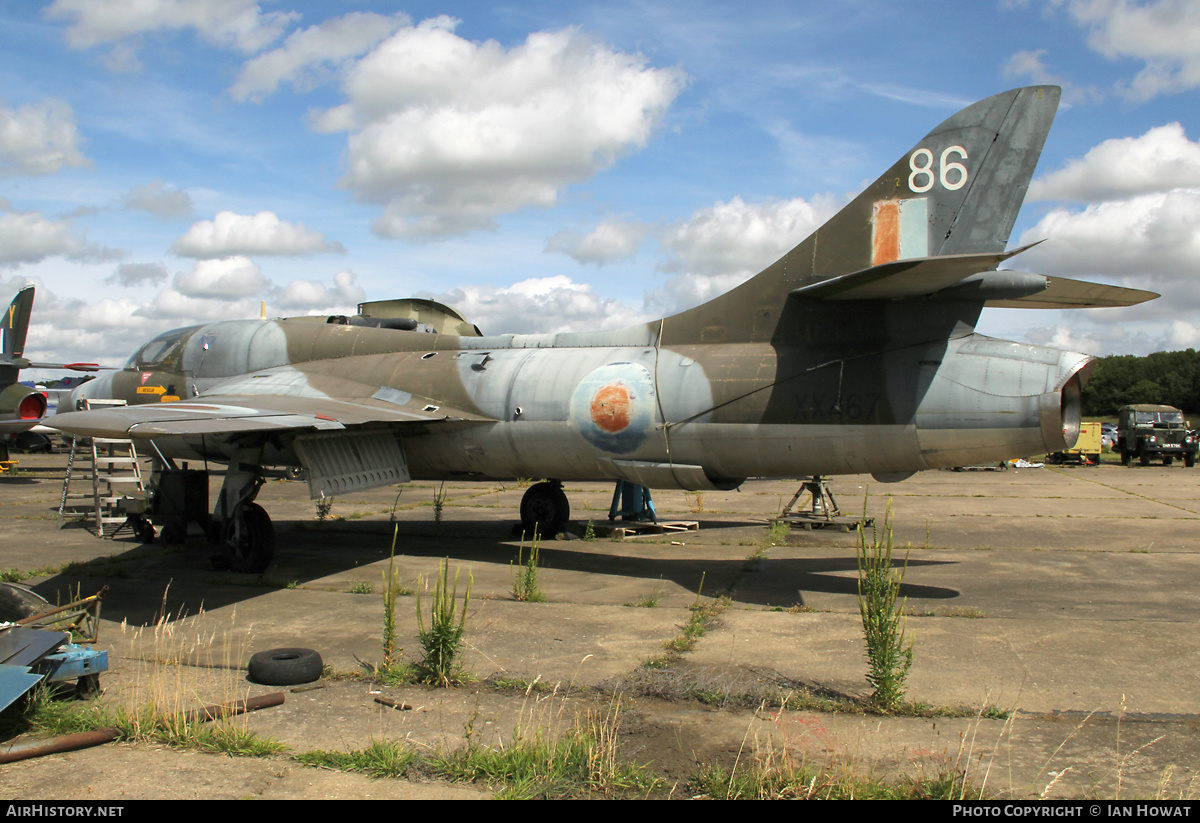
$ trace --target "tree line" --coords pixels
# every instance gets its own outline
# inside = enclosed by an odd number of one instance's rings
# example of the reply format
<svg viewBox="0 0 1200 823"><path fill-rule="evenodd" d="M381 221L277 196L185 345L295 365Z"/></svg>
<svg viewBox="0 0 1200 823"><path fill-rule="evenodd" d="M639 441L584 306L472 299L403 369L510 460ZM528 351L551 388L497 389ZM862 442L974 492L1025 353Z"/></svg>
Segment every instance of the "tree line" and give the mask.
<svg viewBox="0 0 1200 823"><path fill-rule="evenodd" d="M1114 416L1123 405L1148 403L1170 405L1190 413L1200 412L1200 353L1190 348L1184 351L1158 352L1146 356L1114 355L1100 358L1082 394L1083 414L1090 417Z"/></svg>

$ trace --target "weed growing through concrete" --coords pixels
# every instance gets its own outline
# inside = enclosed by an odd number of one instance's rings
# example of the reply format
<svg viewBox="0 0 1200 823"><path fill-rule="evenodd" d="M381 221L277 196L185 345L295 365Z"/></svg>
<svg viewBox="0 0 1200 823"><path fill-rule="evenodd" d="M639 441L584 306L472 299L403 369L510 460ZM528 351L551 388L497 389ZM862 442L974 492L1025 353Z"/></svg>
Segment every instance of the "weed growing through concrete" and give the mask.
<svg viewBox="0 0 1200 823"><path fill-rule="evenodd" d="M458 582L461 569L457 570L452 589L448 578L448 558L441 562L435 585L428 624L423 614L421 596L424 581L418 577L417 602L418 635L425 654L421 662L417 664L418 677L422 682L447 687L463 682L469 677L460 664L467 609L469 605L473 580L470 571L461 610L457 600Z"/></svg>
<svg viewBox="0 0 1200 823"><path fill-rule="evenodd" d="M382 664L376 674L386 676L394 673L403 651L398 647L395 614L395 603L399 588L398 572L395 568L395 547L398 534L398 523L394 527L389 559L389 564L384 583L384 618L382 640Z"/></svg>
<svg viewBox="0 0 1200 823"><path fill-rule="evenodd" d="M633 601L623 604L628 607L645 608L654 608L658 606L661 600L662 590L656 590L652 593Z"/></svg>
<svg viewBox="0 0 1200 823"><path fill-rule="evenodd" d="M160 714L156 704L146 703L132 709L53 699L45 689L39 689L35 694L26 713L26 720L33 728L56 735L74 734L89 731L112 730L115 740L156 742L174 747L233 756L264 757L285 752L287 747L272 738L261 737L245 728L240 722L232 719L210 723L188 717L183 714Z"/></svg>
<svg viewBox="0 0 1200 823"><path fill-rule="evenodd" d="M316 518L318 522L322 523L330 518L334 500L332 497L326 497L323 492L321 496L315 503L316 513Z"/></svg>
<svg viewBox="0 0 1200 823"><path fill-rule="evenodd" d="M518 728L507 743L493 747L482 744L469 727L466 746L451 752L434 755L427 764L435 774L457 781L483 781L504 787L499 796L510 799L582 797L597 792L620 795L643 794L658 787L660 782L646 767L624 763L620 757L618 731L620 720L620 702L614 702L606 712L590 711L575 720L571 728L563 734L555 734L543 724L533 722L531 730Z"/></svg>
<svg viewBox="0 0 1200 823"><path fill-rule="evenodd" d="M542 602L546 600L545 595L541 592L538 580L540 543L538 534L535 528L528 557L524 557L524 539L520 544L516 564L510 564L513 598L519 602Z"/></svg>
<svg viewBox="0 0 1200 823"><path fill-rule="evenodd" d="M373 593L373 587L371 584L364 581L355 581L351 586L348 593L357 594L369 594Z"/></svg>
<svg viewBox="0 0 1200 823"><path fill-rule="evenodd" d="M439 487L435 495L433 504L434 510L434 515L435 523L440 525L443 518L444 509L447 499L447 495L443 482Z"/></svg>
<svg viewBox="0 0 1200 823"><path fill-rule="evenodd" d="M882 539L873 526L869 541L864 529L859 527L858 564L858 600L867 648L868 666L867 680L875 689L872 699L879 708L885 711L895 708L901 703L905 690L905 681L913 660L912 644L905 639L905 619L902 613L904 603L899 598L899 591L907 565L907 554L902 567L897 572L892 565L893 533L890 504L884 518L884 535Z"/></svg>
<svg viewBox="0 0 1200 823"><path fill-rule="evenodd" d="M595 523L594 519L589 519L585 527L583 536L583 540L588 541L596 540Z"/></svg>
<svg viewBox="0 0 1200 823"><path fill-rule="evenodd" d="M771 523L764 540L764 546L767 547L786 544L786 540L791 528L789 523L783 520L776 520Z"/></svg>
<svg viewBox="0 0 1200 823"><path fill-rule="evenodd" d="M316 750L299 754L295 759L305 765L342 771L362 773L374 778L393 778L404 777L418 759L418 755L411 749L396 741L373 740L367 748L359 751L341 752L326 750Z"/></svg>

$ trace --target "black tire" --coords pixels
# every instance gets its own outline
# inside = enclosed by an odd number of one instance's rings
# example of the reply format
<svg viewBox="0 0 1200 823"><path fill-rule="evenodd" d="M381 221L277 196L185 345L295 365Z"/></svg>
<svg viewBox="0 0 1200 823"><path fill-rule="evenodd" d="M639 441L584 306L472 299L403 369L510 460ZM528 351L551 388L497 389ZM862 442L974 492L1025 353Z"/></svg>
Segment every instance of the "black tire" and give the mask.
<svg viewBox="0 0 1200 823"><path fill-rule="evenodd" d="M1141 466L1146 466L1150 465L1151 459L1150 455L1146 452L1142 452L1139 456L1139 462Z"/></svg>
<svg viewBox="0 0 1200 823"><path fill-rule="evenodd" d="M322 674L323 662L319 653L311 649L299 648L279 648L256 653L251 657L248 667L248 677L252 682L262 685L285 686L304 684L318 680Z"/></svg>
<svg viewBox="0 0 1200 823"><path fill-rule="evenodd" d="M1184 457L1184 461L1185 467L1190 468L1194 468L1196 461L1196 454L1186 454Z"/></svg>
<svg viewBox="0 0 1200 823"><path fill-rule="evenodd" d="M50 609L49 602L27 587L20 584L7 582L0 582L0 622L15 622Z"/></svg>
<svg viewBox="0 0 1200 823"><path fill-rule="evenodd" d="M1174 459L1172 456L1167 456L1162 459L1162 464L1165 466L1169 466L1173 465Z"/></svg>
<svg viewBox="0 0 1200 823"><path fill-rule="evenodd" d="M1131 465L1131 454L1123 448L1121 450L1121 459L1122 465L1127 467Z"/></svg>
<svg viewBox="0 0 1200 823"><path fill-rule="evenodd" d="M137 539L143 544L148 544L153 542L157 534L154 526L149 520L141 519L135 524L134 528Z"/></svg>
<svg viewBox="0 0 1200 823"><path fill-rule="evenodd" d="M569 503L560 483L551 481L536 483L525 492L520 507L521 526L530 539L536 531L539 538L552 539L565 527L570 515Z"/></svg>
<svg viewBox="0 0 1200 823"><path fill-rule="evenodd" d="M273 526L269 516L263 508L255 503L249 503L243 507L241 514L242 521L240 530L235 529L225 540L222 549L228 568L239 573L261 573L271 564L274 552L274 539Z"/></svg>

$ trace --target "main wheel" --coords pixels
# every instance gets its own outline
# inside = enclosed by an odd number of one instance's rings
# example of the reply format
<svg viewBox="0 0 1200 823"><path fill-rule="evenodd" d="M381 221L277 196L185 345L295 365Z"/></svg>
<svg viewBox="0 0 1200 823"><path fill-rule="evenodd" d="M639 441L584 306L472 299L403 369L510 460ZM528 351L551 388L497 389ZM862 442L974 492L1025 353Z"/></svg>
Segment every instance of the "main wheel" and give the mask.
<svg viewBox="0 0 1200 823"><path fill-rule="evenodd" d="M535 484L528 489L523 497L520 508L520 513L522 528L528 536L532 537L536 533L537 537L551 539L561 531L568 521L570 513L568 501L560 483L547 481Z"/></svg>
<svg viewBox="0 0 1200 823"><path fill-rule="evenodd" d="M232 532L227 535L222 549L227 564L230 570L242 573L260 573L268 567L273 559L274 547L274 539L273 526L269 516L263 508L255 503L249 503L243 507L242 511L233 526Z"/></svg>

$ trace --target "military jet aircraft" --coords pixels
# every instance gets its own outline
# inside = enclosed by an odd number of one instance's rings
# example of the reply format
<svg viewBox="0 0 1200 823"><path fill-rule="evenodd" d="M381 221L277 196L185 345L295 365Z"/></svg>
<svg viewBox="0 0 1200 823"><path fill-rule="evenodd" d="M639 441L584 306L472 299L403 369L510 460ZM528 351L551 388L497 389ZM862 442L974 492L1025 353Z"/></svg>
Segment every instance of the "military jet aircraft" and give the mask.
<svg viewBox="0 0 1200 823"><path fill-rule="evenodd" d="M973 331L984 306L1047 308L1127 306L1158 296L1152 293L998 268L1021 250L1005 247L1059 101L1058 87L1034 86L998 94L958 112L920 140L845 208L770 267L722 296L678 314L616 331L485 336L449 306L417 299L363 303L356 316L219 322L171 331L143 346L121 371L107 373L77 389L76 398L118 397L136 406L57 415L54 425L70 433L150 439L161 457L216 460L230 465L212 515L231 568L258 572L270 562L273 540L270 518L254 501L267 466L303 466L313 498L414 479L548 477L527 491L520 507L524 527L551 535L570 517L562 480L622 480L649 488L733 489L749 478L870 473L883 482L904 479L914 472L1063 450L1074 443L1080 426L1080 391L1093 360L1087 355L992 339Z"/></svg>
<svg viewBox="0 0 1200 823"><path fill-rule="evenodd" d="M20 370L29 368L62 369L81 371L96 371L100 368L95 364L78 363L72 364L34 363L23 356L36 287L28 286L18 291L0 321L0 460L8 460L8 437L28 431L42 423L47 411L47 397L43 392L18 382Z"/></svg>

